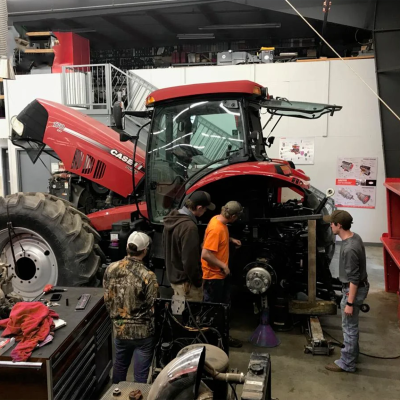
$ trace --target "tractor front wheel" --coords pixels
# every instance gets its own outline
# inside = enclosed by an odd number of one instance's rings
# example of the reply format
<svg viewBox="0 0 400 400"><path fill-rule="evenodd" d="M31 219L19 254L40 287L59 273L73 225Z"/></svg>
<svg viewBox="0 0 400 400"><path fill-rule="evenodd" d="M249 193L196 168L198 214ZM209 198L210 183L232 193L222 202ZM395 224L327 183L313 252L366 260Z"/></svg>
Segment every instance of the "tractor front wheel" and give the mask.
<svg viewBox="0 0 400 400"><path fill-rule="evenodd" d="M91 227L89 219L73 207L69 203L54 196L42 193L17 193L4 198L0 197L0 261L9 265L9 276L13 275L12 283L15 292L27 299L40 295L46 283L61 286L89 286L96 281L96 274L101 264L101 260L96 251L99 234Z"/></svg>

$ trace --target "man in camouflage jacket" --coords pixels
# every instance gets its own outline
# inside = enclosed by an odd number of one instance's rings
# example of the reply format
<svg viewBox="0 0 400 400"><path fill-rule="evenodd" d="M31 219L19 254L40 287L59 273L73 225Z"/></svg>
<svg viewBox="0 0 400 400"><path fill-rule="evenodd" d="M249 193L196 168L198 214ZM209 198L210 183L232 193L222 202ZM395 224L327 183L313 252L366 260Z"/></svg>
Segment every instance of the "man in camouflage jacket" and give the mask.
<svg viewBox="0 0 400 400"><path fill-rule="evenodd" d="M104 298L106 307L110 315L113 325L116 355L113 370L113 384L126 380L127 373L133 356L135 382L146 383L153 355L154 343L154 302L158 295L158 286L155 274L146 267L142 260L146 256L150 242L150 238L142 232L133 232L128 239L127 250L127 256L122 260L109 265L104 275L103 284L105 291Z"/></svg>

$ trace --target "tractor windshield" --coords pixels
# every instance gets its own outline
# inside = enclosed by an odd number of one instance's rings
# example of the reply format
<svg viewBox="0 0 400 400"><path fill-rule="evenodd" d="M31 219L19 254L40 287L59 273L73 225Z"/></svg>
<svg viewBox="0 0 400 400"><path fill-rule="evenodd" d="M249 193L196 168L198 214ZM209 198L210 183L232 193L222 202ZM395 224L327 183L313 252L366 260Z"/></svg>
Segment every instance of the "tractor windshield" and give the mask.
<svg viewBox="0 0 400 400"><path fill-rule="evenodd" d="M227 164L230 155L241 150L244 145L244 139L241 103L237 100L200 101L196 100L155 107L151 132L148 147L148 167L146 171L153 221L158 222L173 209L177 207L185 193L185 183L195 175L200 178L215 169Z"/></svg>

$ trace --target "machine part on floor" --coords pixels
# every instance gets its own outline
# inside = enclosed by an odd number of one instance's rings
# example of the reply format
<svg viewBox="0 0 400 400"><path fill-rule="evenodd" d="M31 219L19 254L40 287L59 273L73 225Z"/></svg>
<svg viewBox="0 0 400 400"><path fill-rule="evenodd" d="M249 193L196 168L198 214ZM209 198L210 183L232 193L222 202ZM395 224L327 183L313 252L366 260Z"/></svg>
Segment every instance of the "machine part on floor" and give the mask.
<svg viewBox="0 0 400 400"><path fill-rule="evenodd" d="M350 170L354 167L353 163L345 161L342 161L341 168L347 172L352 171Z"/></svg>
<svg viewBox="0 0 400 400"><path fill-rule="evenodd" d="M327 356L331 355L334 350L334 346L330 342L325 339L321 325L318 316L313 316L308 318L309 344L305 346L304 351L306 354L319 355L327 355Z"/></svg>
<svg viewBox="0 0 400 400"><path fill-rule="evenodd" d="M262 308L260 321L259 325L251 336L249 341L253 344L257 346L269 348L275 347L279 346L280 342L279 338L277 337L270 324L270 316L269 318L270 311L268 305L268 300L266 295L263 295L261 302Z"/></svg>
<svg viewBox="0 0 400 400"><path fill-rule="evenodd" d="M339 189L338 193L341 195L345 198L349 200L353 199L354 197L350 192L345 189L341 188L342 189Z"/></svg>
<svg viewBox="0 0 400 400"><path fill-rule="evenodd" d="M371 173L371 168L370 166L362 165L361 164L360 169L361 171L364 175L369 176Z"/></svg>
<svg viewBox="0 0 400 400"><path fill-rule="evenodd" d="M229 365L229 359L226 353L221 349L215 346L208 344L194 344L185 347L178 352L177 357L179 357L191 350L196 349L201 347L205 347L206 351L206 355L205 362L207 363L208 367L213 369L218 373L226 373L228 369Z"/></svg>
<svg viewBox="0 0 400 400"><path fill-rule="evenodd" d="M187 349L170 362L162 371L152 384L143 384L132 382L120 382L111 386L100 400L113 400L113 391L117 388L121 391L121 398L128 398L131 392L141 392L144 400L186 400L190 399L197 400L232 400L237 399L236 389L237 385L243 385L241 400L272 400L271 393L271 362L270 355L265 353L251 353L246 375L235 371L220 374L212 367L220 362L216 359L212 364L207 362L207 351L216 351L212 358L220 356L219 350L209 346L198 345L198 347ZM210 385L216 382L225 388L224 395L211 389ZM201 360L201 354L205 353L205 357Z"/></svg>
<svg viewBox="0 0 400 400"><path fill-rule="evenodd" d="M250 360L242 391L241 400L271 400L271 362L270 355L266 353L251 353Z"/></svg>
<svg viewBox="0 0 400 400"><path fill-rule="evenodd" d="M94 246L101 236L91 227L89 219L66 202L54 196L41 193L18 193L0 199L0 226L6 226L8 221L12 223L12 239L16 262L13 257L10 242L8 229L0 230L0 260L10 265L8 273L14 275L12 281L14 292L29 300L40 294L46 284L65 286L87 285L92 282L101 263L100 257L95 253Z"/></svg>
<svg viewBox="0 0 400 400"><path fill-rule="evenodd" d="M356 194L359 200L364 204L368 203L371 198L371 196L363 194L362 192L357 192Z"/></svg>
<svg viewBox="0 0 400 400"><path fill-rule="evenodd" d="M201 379L204 368L205 356L206 351L204 347L200 347L189 351L173 360L162 370L153 383L148 396L148 400L181 400L192 398L196 399L198 394Z"/></svg>
<svg viewBox="0 0 400 400"><path fill-rule="evenodd" d="M173 315L182 315L185 310L185 298L184 296L174 295L172 296L171 309Z"/></svg>

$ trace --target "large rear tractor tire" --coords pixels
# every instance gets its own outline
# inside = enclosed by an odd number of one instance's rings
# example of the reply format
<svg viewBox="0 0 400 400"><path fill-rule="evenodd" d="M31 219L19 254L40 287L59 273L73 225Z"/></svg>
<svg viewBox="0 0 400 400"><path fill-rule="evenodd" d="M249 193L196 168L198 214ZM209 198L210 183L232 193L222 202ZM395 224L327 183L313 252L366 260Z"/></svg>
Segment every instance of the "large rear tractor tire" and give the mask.
<svg viewBox="0 0 400 400"><path fill-rule="evenodd" d="M96 250L100 236L90 224L90 220L83 214L74 208L71 204L52 195L41 193L17 193L4 198L0 196L0 261L4 262L9 265L9 275L14 275L12 282L15 292L28 299L39 295L47 283L59 286L92 286L96 281L96 274L101 264L101 259ZM12 223L11 234L11 239L16 262L13 257L8 226L8 222Z"/></svg>

